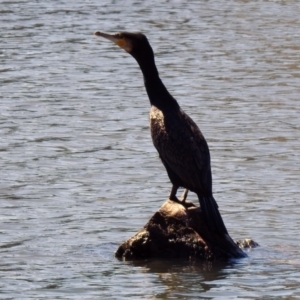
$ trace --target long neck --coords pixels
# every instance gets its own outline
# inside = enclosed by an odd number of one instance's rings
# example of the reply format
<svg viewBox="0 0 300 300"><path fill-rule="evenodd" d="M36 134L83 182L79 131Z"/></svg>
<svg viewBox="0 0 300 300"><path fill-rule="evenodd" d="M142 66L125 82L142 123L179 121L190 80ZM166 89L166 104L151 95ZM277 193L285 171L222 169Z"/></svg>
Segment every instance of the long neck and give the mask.
<svg viewBox="0 0 300 300"><path fill-rule="evenodd" d="M154 55L149 55L140 59L136 58L137 61L140 67L144 77L144 82L145 86L151 105L155 106L163 111L174 109L179 109L179 106L177 102L171 95L166 88L159 76L158 71L155 64Z"/></svg>

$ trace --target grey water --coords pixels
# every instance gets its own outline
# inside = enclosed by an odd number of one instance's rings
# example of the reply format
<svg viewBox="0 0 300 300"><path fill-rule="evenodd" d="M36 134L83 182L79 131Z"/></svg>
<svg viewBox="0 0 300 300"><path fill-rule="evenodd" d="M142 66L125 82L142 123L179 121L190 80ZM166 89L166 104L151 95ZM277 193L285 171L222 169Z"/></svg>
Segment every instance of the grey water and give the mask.
<svg viewBox="0 0 300 300"><path fill-rule="evenodd" d="M283 299L300 299L300 212L299 205L300 183L300 104L300 2L272 0L168 1L110 0L64 1L6 1L0 0L0 239L0 299ZM143 86L142 75L134 59L116 46L92 35L97 30L107 32L140 31L147 35L156 55L156 63L164 83L186 112L197 122L208 142L211 151L214 193L230 235L235 239L251 238L261 246L248 252L249 258L225 263L203 263L195 261L165 261L155 260L128 262L116 260L114 254L119 244L136 233L167 198L171 185L151 141L148 125L149 102ZM197 203L196 197L191 193L188 199Z"/></svg>

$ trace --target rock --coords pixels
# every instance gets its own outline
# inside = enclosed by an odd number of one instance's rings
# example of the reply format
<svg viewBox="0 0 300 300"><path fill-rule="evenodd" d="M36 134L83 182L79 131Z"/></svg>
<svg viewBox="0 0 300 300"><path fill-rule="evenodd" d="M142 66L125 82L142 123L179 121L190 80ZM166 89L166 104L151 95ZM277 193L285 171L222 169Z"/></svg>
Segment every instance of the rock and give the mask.
<svg viewBox="0 0 300 300"><path fill-rule="evenodd" d="M240 240L236 241L236 245L237 244L239 248L244 249L250 249L255 248L259 246L260 245L251 239L243 239L245 240Z"/></svg>
<svg viewBox="0 0 300 300"><path fill-rule="evenodd" d="M221 236L209 231L202 216L201 208L189 202L182 204L167 200L157 212L152 217L147 224L132 237L120 245L115 254L117 258L128 260L155 258L199 258L203 260L226 260L232 258L242 258L247 256L231 238L229 235Z"/></svg>

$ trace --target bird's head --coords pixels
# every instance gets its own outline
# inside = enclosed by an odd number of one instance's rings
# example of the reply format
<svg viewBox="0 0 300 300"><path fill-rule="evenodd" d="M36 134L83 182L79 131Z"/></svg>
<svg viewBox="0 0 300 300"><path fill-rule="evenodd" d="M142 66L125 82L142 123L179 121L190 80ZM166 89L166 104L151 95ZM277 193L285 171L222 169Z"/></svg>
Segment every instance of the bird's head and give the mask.
<svg viewBox="0 0 300 300"><path fill-rule="evenodd" d="M149 43L147 38L144 34L140 33L121 32L119 33L113 34L109 34L97 31L93 34L96 36L102 37L107 39L111 41L117 45L121 48L122 48L134 57L138 61L143 57L147 57L148 55L153 56L153 51Z"/></svg>

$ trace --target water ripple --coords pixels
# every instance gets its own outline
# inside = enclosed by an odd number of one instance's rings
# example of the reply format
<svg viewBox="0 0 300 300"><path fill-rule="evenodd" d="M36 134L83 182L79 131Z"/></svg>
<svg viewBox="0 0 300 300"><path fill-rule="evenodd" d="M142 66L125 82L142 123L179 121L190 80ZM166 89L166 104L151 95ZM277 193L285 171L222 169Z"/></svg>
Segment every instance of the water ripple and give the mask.
<svg viewBox="0 0 300 300"><path fill-rule="evenodd" d="M300 7L298 1L250 1L240 0L191 2L171 1L125 1L122 6L112 0L96 1L50 2L0 1L1 28L0 45L0 150L1 154L0 207L0 234L1 238L0 289L2 297L14 299L55 298L85 299L200 298L299 298L299 216L297 209L299 190L299 153L300 146L299 101L300 55L299 48ZM179 262L147 261L132 263L114 260L114 252L120 243L141 228L167 197L171 185L151 141L148 126L149 103L144 87L141 73L133 58L106 41L94 38L92 34L95 30L113 32L123 30L144 32L148 37L156 54L156 61L163 81L182 107L200 126L210 146L214 184L214 192L226 224L233 238L252 238L263 246L249 252L249 259L219 265L187 261ZM188 197L197 203L195 194Z"/></svg>

